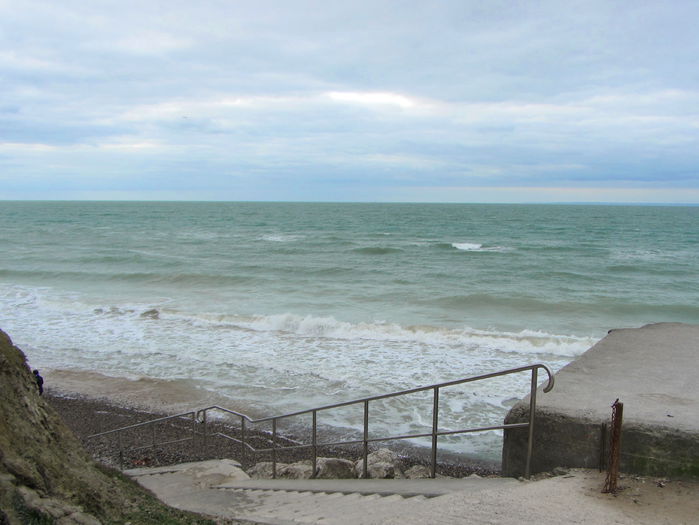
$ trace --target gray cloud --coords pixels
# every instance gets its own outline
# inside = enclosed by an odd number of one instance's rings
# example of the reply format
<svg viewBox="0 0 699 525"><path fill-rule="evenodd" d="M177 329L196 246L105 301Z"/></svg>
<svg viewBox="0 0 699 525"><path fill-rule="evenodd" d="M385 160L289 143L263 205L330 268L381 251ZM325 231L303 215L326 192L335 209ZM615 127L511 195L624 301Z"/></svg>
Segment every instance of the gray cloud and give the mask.
<svg viewBox="0 0 699 525"><path fill-rule="evenodd" d="M618 199L649 200L660 188L677 189L677 197L699 201L699 72L694 65L699 46L694 26L699 7L694 1L628 3L604 1L553 2L447 1L434 4L399 1L205 2L48 2L27 0L21 4L0 2L0 198L45 198L48 188L67 197L355 200L485 199L512 199L513 187L533 189L519 193L529 200L537 188L550 188L547 198L555 199L555 188L565 188L560 200Z"/></svg>

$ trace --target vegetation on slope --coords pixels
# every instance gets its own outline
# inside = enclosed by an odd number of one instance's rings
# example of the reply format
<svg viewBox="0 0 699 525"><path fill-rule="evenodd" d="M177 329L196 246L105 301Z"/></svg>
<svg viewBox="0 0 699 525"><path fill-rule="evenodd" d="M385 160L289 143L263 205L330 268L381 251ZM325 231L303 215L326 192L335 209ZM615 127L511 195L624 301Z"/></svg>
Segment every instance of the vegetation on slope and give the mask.
<svg viewBox="0 0 699 525"><path fill-rule="evenodd" d="M116 524L129 522L133 525L159 523L213 523L209 520L165 506L139 485L116 471L97 464L87 454L78 440L40 395L33 375L21 350L13 345L9 336L0 330L0 525L17 523L48 524L57 522L83 524L109 523Z"/></svg>

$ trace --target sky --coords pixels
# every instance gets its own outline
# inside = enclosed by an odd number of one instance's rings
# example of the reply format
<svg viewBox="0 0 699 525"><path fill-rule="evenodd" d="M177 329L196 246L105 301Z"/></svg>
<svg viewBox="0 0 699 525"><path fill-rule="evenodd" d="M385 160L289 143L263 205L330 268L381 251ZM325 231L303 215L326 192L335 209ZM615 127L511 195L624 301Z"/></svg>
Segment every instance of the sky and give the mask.
<svg viewBox="0 0 699 525"><path fill-rule="evenodd" d="M699 203L699 2L695 0L507 0L351 0L170 0L166 1L0 0L0 199L454 202L621 202Z"/></svg>

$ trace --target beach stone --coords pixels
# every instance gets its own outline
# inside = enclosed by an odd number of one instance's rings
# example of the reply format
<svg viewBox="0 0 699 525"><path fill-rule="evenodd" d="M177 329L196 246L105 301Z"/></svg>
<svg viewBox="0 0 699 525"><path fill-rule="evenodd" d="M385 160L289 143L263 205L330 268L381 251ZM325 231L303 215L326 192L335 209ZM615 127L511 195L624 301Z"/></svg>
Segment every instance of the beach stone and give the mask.
<svg viewBox="0 0 699 525"><path fill-rule="evenodd" d="M277 463L277 479L311 479L313 472L313 468L311 462L305 460L289 464L283 463ZM273 473L272 462L260 462L248 469L247 474L253 479L273 479Z"/></svg>
<svg viewBox="0 0 699 525"><path fill-rule="evenodd" d="M404 471L405 478L410 479L423 479L431 477L431 471L429 467L422 465L415 465Z"/></svg>
<svg viewBox="0 0 699 525"><path fill-rule="evenodd" d="M386 479L403 478L404 476L400 468L398 455L389 449L383 448L371 453L367 457L367 470L368 478L375 479ZM357 477L363 478L363 459L359 459L354 466Z"/></svg>
<svg viewBox="0 0 699 525"><path fill-rule="evenodd" d="M248 479L251 477L240 468L240 464L234 461L225 459L190 463L182 472L193 477L199 486L208 488L212 486L234 481Z"/></svg>
<svg viewBox="0 0 699 525"><path fill-rule="evenodd" d="M278 471L278 477L284 479L311 479L313 472L312 462L308 461L301 461L299 462L293 463L286 466L282 469Z"/></svg>
<svg viewBox="0 0 699 525"><path fill-rule="evenodd" d="M367 473L369 478L378 479L393 479L397 477L395 473L401 471L394 465L390 463L383 462L379 462L368 465L368 469Z"/></svg>
<svg viewBox="0 0 699 525"><path fill-rule="evenodd" d="M247 474L253 479L273 479L273 462L259 462L249 469L248 468ZM281 471L290 465L283 463L277 463L277 472L278 478Z"/></svg>
<svg viewBox="0 0 699 525"><path fill-rule="evenodd" d="M369 464L374 463L396 463L399 459L397 454L393 451L387 448L382 448L378 450L373 452L368 455L368 460Z"/></svg>
<svg viewBox="0 0 699 525"><path fill-rule="evenodd" d="M321 479L347 479L356 478L356 474L354 468L354 463L349 460L338 458L318 458L317 463L316 478Z"/></svg>

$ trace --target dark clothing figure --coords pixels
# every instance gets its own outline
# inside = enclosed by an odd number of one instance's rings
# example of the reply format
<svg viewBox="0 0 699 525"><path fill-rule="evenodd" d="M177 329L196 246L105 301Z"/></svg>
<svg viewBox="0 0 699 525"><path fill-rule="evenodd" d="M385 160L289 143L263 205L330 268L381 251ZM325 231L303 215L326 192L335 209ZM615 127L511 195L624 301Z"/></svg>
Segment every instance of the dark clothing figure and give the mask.
<svg viewBox="0 0 699 525"><path fill-rule="evenodd" d="M38 370L33 370L33 372L38 388L39 392L39 396L43 394L43 385L44 381Z"/></svg>

